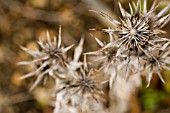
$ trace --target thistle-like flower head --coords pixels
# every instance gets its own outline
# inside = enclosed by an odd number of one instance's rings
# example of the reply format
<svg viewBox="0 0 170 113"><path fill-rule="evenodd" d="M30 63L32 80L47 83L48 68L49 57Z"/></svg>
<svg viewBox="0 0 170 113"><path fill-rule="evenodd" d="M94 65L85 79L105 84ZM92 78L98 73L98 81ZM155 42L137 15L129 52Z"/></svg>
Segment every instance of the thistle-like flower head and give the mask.
<svg viewBox="0 0 170 113"><path fill-rule="evenodd" d="M63 72L64 79L60 79L56 78L56 112L60 112L61 111L67 107L77 107L78 105L78 109L83 110L89 109L84 106L91 106L88 104L92 104L91 102L99 101L100 97L102 97L103 91L102 92L102 87L101 85L105 82L99 82L98 78L101 78L97 76L100 75L98 76L102 75L100 74L92 68L89 71L86 61L86 57L83 63L80 60L80 56L82 52L83 48L84 37L83 39L82 37L77 47L75 48L73 58L70 59L68 64L66 64L67 68L66 72L64 74ZM89 101L90 98L90 103ZM80 104L81 102L81 106Z"/></svg>
<svg viewBox="0 0 170 113"><path fill-rule="evenodd" d="M152 75L155 70L156 70L163 83L164 81L160 73L160 71L162 64L162 60L159 59L161 59L160 52L158 52L159 54L155 54L155 51L161 51L161 53L167 52L167 48L162 49L162 46L169 45L170 40L169 39L160 37L160 34L165 33L162 29L167 23L170 19L170 14L166 15L166 14L170 8L170 4L159 12L157 14L156 11L158 7L156 0L148 11L147 8L147 0L138 0L137 4L135 4L134 1L132 6L129 2L130 12L126 11L119 2L119 6L121 14L120 21L115 20L113 19L108 15L104 13L99 11L92 10L90 11L98 13L102 16L108 21L116 27L113 29L103 29L101 30L110 34L114 34L115 38L115 39L107 44L108 45L113 45L109 47L115 48L114 47L116 46L112 44L114 43L118 45L115 51L116 53L112 56L108 57L109 59L113 59L122 56L126 58L127 59L121 59L117 62L115 63L119 64L125 61L126 73L125 71L126 76L126 78L129 72L127 71L132 71L137 70L141 71L141 69L146 69L146 67L142 62L146 61L149 66L150 67L151 67L150 71L148 77L148 86L149 86ZM109 54L108 49L101 49L108 55L104 56L111 55ZM132 67L135 67L135 69L131 68L129 68L133 63ZM164 68L165 66L165 61L164 63ZM141 62L139 60L143 61Z"/></svg>
<svg viewBox="0 0 170 113"><path fill-rule="evenodd" d="M111 34L110 37L110 39L108 44L106 44L106 43L99 40L98 38L91 34L92 38L93 36L94 38L100 47L100 49L96 51L92 52L84 53L87 55L94 55L99 58L95 58L95 62L101 62L102 64L101 69L106 68L112 64L114 64L116 60L118 60L117 54L118 52L117 53L118 48L117 43L113 42L112 43L113 38Z"/></svg>
<svg viewBox="0 0 170 113"><path fill-rule="evenodd" d="M28 53L33 56L34 60L32 61L28 61L20 62L17 64L22 65L33 65L35 66L35 70L34 71L27 74L20 78L23 79L36 75L38 76L36 80L30 90L34 89L37 84L43 79L47 80L48 76L49 75L54 76L53 73L54 70L59 70L63 68L64 68L64 64L67 63L66 54L66 53L73 45L70 46L65 48L61 45L61 26L59 29L58 43L55 36L53 41L51 41L50 36L48 31L47 34L47 41L45 44L42 40L38 41L39 47L40 45L40 50L35 50L37 51L30 50L24 47L21 47L22 49Z"/></svg>
<svg viewBox="0 0 170 113"><path fill-rule="evenodd" d="M103 93L103 92L101 88L99 86L103 84L105 82L98 82L96 81L96 77L94 71L95 73L94 69L90 69L90 71L87 66L86 61L84 61L83 67L82 65L79 69L75 70L72 70L72 72L70 72L70 74L72 77L72 78L69 83L65 84L63 88L59 89L57 92L59 93L63 91L67 91L71 94L78 94L78 95L86 97L86 96L90 94L90 96L96 100L97 101L96 95L104 94ZM70 68L71 70L71 67Z"/></svg>
<svg viewBox="0 0 170 113"><path fill-rule="evenodd" d="M152 56L149 50L151 48L153 48L157 46L154 44L155 40L163 41L167 39L165 39L158 36L156 35L162 33L162 30L159 30L168 22L170 15L165 15L167 16L162 17L167 11L169 8L169 6L168 6L164 9L158 13L159 14L155 16L158 17L153 21L155 15L155 11L157 7L155 2L152 7L151 7L149 11L147 11L147 0L144 0L144 2L143 11L142 9L141 0L138 0L137 6L136 4L135 4L132 6L129 2L130 12L130 13L125 10L119 2L119 5L122 16L122 18L120 18L120 22L116 21L106 14L102 12L91 10L100 14L104 17L116 27L116 29L103 29L103 31L115 34L119 37L114 41L118 42L119 46L124 46L127 52L127 56L131 56L130 55L131 52L139 54L139 51L141 51L148 55ZM134 7L135 10L133 10L133 7Z"/></svg>
<svg viewBox="0 0 170 113"><path fill-rule="evenodd" d="M146 59L144 66L146 71L147 69L148 77L147 76L148 81L147 88L150 85L151 79L153 75L153 73L155 73L156 72L159 77L164 84L165 82L161 74L161 72L162 68L168 70L170 70L170 68L166 65L170 64L170 53L169 46L170 42L168 42L163 46L162 46L161 50L152 51L153 53L153 54L157 60L157 61L152 57Z"/></svg>

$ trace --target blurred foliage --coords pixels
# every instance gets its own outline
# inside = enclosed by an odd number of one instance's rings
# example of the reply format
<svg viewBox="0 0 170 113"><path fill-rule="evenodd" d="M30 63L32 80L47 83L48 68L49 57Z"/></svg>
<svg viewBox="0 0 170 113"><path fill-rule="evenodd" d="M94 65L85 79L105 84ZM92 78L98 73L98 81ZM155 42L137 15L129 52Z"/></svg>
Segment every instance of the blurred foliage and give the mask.
<svg viewBox="0 0 170 113"><path fill-rule="evenodd" d="M162 90L158 90L151 88L147 88L147 90L144 86L143 89L142 89L140 98L143 108L144 109L151 112L152 111L153 111L159 106L159 102L165 99L166 99L167 94Z"/></svg>
<svg viewBox="0 0 170 113"><path fill-rule="evenodd" d="M85 34L85 41L84 52L89 51L97 50L98 47L95 41L88 33L93 33L97 37L102 40L108 41L108 35L105 33L90 31L88 29L95 28L106 28L106 26L112 26L97 15L92 13L87 10L94 9L102 11L107 13L113 16L113 18L118 18L120 15L118 8L117 0L0 0L0 112L3 113L52 113L53 108L48 105L53 105L51 101L54 98L50 98L52 93L52 88L50 87L54 85L52 79L44 89L42 85L40 85L32 92L27 92L33 80L31 79L20 81L22 80L17 79L31 70L33 68L29 67L17 66L16 62L31 59L28 54L27 54L19 48L21 45L33 49L37 48L36 41L40 38L45 38L45 34L46 30L50 30L50 35L56 35L60 24L62 27L62 38L65 45L77 44L81 36ZM139 107L139 112L146 113L170 113L170 72L163 71L164 77L167 83L164 86L156 76L155 76L150 87L146 89L146 85L144 84L137 96ZM169 37L170 29L170 23L164 28L168 32L163 37ZM127 9L129 0L120 0ZM170 4L170 0L164 0L165 4ZM153 0L147 0L151 4ZM72 55L73 50L68 54Z"/></svg>

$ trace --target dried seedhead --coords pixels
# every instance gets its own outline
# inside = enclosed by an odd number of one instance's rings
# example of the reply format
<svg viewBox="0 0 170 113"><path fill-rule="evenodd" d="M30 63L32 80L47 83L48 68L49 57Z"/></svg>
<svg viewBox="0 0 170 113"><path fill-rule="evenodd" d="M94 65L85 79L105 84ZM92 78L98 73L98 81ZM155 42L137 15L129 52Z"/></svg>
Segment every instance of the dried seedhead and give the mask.
<svg viewBox="0 0 170 113"><path fill-rule="evenodd" d="M98 87L107 81L103 82L104 81L100 82L97 82L96 79L96 75L94 69L90 69L90 70L86 67L87 65L85 61L83 64L83 66L81 66L76 70L72 70L72 72L70 72L70 76L72 76L72 78L68 83L68 81L64 83L66 83L62 88L57 91L59 93L63 91L64 90L69 92L71 91L72 93L70 94L77 94L82 96L86 95L85 98L88 94L89 95L95 99L97 102L97 99L95 95L99 95L103 94L102 88Z"/></svg>
<svg viewBox="0 0 170 113"><path fill-rule="evenodd" d="M33 76L37 76L37 78L30 90L33 90L42 79L48 79L49 76L51 76L55 78L55 75L52 73L55 71L59 71L64 69L66 67L64 67L67 62L66 52L70 49L73 45L70 46L65 48L61 45L61 26L59 29L58 43L55 36L53 41L51 41L50 36L48 31L47 34L47 42L45 43L40 40L39 42L38 40L39 47L40 45L40 50L35 50L35 51L27 49L28 48L22 47L21 47L22 49L31 55L34 59L33 61L25 61L17 63L20 65L34 65L35 69L34 71L27 74L20 78L23 79Z"/></svg>
<svg viewBox="0 0 170 113"><path fill-rule="evenodd" d="M103 53L108 53L103 55L102 59L103 58L108 58L103 61L106 62L111 58L113 62L115 57L120 59L113 63L116 63L113 67L123 63L124 61L125 63L126 72L126 77L129 76L129 71L133 71L136 70L141 71L141 69L146 69L145 65L142 63L145 61L152 59L154 60L159 70L161 67L159 59L154 53L159 50L165 51L169 48L166 48L162 49L162 46L167 45L169 45L170 40L166 38L163 38L159 36L160 34L165 33L161 28L165 26L170 19L170 14L166 15L165 15L168 11L170 7L169 5L163 9L158 13L156 13L156 9L157 9L159 5L157 5L156 0L153 4L149 10L147 10L147 0L144 0L143 7L141 1L142 0L138 0L137 4L135 4L134 1L132 6L129 2L130 12L130 13L123 8L120 2L119 5L120 11L122 15L122 16L119 21L112 19L111 17L104 13L99 11L91 10L90 11L98 13L102 16L108 21L115 26L115 29L103 29L101 30L110 34L114 34L115 38L112 40L106 45L102 46L103 47L99 51L103 50ZM116 48L114 55L115 56L108 57L109 53L113 51L110 51ZM97 41L99 45L103 45L104 44L97 39ZM97 52L90 52L93 54L99 54L98 51ZM150 82L151 75L148 76L149 81L148 85ZM163 82L164 82L162 78L158 72L159 76ZM108 52L108 49L103 49L104 48L109 48L110 52ZM131 63L133 67L134 68L130 68ZM106 63L109 64L110 62Z"/></svg>

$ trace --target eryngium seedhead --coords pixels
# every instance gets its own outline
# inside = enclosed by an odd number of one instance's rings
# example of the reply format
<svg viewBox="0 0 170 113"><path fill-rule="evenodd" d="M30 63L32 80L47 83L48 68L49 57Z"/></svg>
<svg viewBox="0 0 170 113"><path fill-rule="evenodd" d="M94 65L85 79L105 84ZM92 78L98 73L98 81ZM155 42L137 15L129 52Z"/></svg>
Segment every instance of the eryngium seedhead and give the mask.
<svg viewBox="0 0 170 113"><path fill-rule="evenodd" d="M110 34L114 34L115 37L114 40L109 42L110 47L109 48L118 48L115 51L114 55L117 55L109 59L119 58L123 56L124 57L126 57L126 59L122 59L117 62L114 63L119 64L120 64L125 61L126 65L125 67L124 65L126 71L125 74L129 76L127 71L132 71L136 70L143 71L140 69L146 69L145 64L144 66L143 61L146 61L152 59L155 61L154 66L158 67L158 69L153 71L160 71L161 67L161 63L158 56L154 54L156 50L161 50L162 52L167 51L168 48L162 49L162 46L167 45L169 45L170 40L169 39L160 37L160 34L165 33L165 31L161 30L169 21L170 19L170 14L166 15L166 14L170 8L170 5L169 5L157 13L156 11L158 7L156 0L148 11L147 0L144 0L144 3L140 3L142 2L142 0L138 0L137 4L136 5L133 1L133 5L132 6L130 2L129 5L130 9L130 13L124 9L120 3L119 4L120 11L122 16L120 17L120 21L115 20L113 19L108 15L104 13L99 11L91 10L90 11L98 13L102 16L113 25L116 27L112 29L103 29L101 30ZM135 63L135 62L139 65L138 66L135 65L134 69L129 69L130 64ZM150 73L148 77L148 85L149 87L151 76L152 78L152 74L149 72ZM104 51L103 53L108 53L108 49L100 49ZM162 75L161 77L159 72L158 74L159 76L163 82ZM169 55L168 54L165 58L169 59ZM103 45L101 42L97 41L98 42L102 45ZM107 45L106 48L108 48L109 47ZM105 55L106 59L107 55ZM117 44L117 46L114 45ZM151 65L153 64L148 64ZM137 62L136 61L137 58Z"/></svg>
<svg viewBox="0 0 170 113"><path fill-rule="evenodd" d="M161 50L158 50L152 51L152 53L155 57L157 60L157 61L152 57L146 59L144 63L144 67L146 71L147 69L148 77L148 81L147 88L150 85L151 79L153 75L153 73L155 73L156 72L159 77L164 84L165 82L161 74L161 72L162 68L170 71L170 67L169 69L168 64L170 64L170 45L169 47L170 42L166 42L168 43L164 44L164 46L162 46Z"/></svg>
<svg viewBox="0 0 170 113"><path fill-rule="evenodd" d="M68 80L64 86L60 89L58 89L57 93L68 92L70 92L66 94L73 94L69 96L75 95L78 95L84 97L83 99L85 99L90 96L91 97L97 101L99 99L95 98L97 97L102 94L103 94L103 92L100 86L104 83L108 81L106 80L107 81L98 82L96 79L96 75L94 69L90 69L90 70L88 69L86 61L85 60L82 66L80 66L80 68L76 70L72 70L70 66L70 68L72 71L71 73L70 71L70 76L72 76L72 77L69 81L68 83Z"/></svg>
<svg viewBox="0 0 170 113"><path fill-rule="evenodd" d="M138 66L139 63L137 58L135 57L131 58L133 62L129 62L126 57L126 55L121 54L124 50L121 46L120 49L118 45L114 40L113 42L113 38L111 34L109 34L109 39L110 37L109 43L105 44L107 43L101 41L96 37L92 35L92 37L94 37L96 41L100 46L100 49L96 51L92 52L84 53L87 55L94 55L95 57L94 63L95 62L100 62L101 64L99 71L101 71L105 73L105 75L108 75L109 79L110 87L114 86L113 85L113 83L116 79L118 74L119 76L120 74L120 72L119 72L118 73L118 68L122 67L119 70L120 71L121 70L121 75L123 72L124 74L120 76L128 77L129 75L129 73L136 73L136 72L141 70L141 67Z"/></svg>
<svg viewBox="0 0 170 113"><path fill-rule="evenodd" d="M125 10L119 2L119 5L122 16L120 19L120 21L116 21L106 14L102 12L98 11L91 10L91 11L99 13L101 15L107 19L105 20L107 20L117 28L115 29L103 29L103 31L115 34L118 36L118 39L114 40L118 43L119 46L124 46L124 48L127 52L127 56L130 56L132 52L133 53L136 53L136 57L138 55L141 50L143 52L147 55L152 56L150 51L148 50L151 48L156 48L155 41L162 41L167 40L167 39L159 37L157 34L159 34L163 33L163 29L162 31L161 29L169 20L170 15L162 16L168 11L169 7L170 6L168 6L157 14L156 16L155 11L157 8L156 1L150 9L151 10L147 11L147 1L145 0L144 1L143 11L142 9L141 0L138 0L138 2L136 6L134 3L133 7L129 2L130 12L130 13ZM135 10L132 9L134 8Z"/></svg>
<svg viewBox="0 0 170 113"><path fill-rule="evenodd" d="M110 37L110 39L108 44L106 44L106 43L99 40L98 38L91 34L92 38L93 36L94 38L100 47L100 49L96 51L92 52L88 52L84 54L88 55L92 55L96 56L95 60L92 62L100 62L102 66L101 66L99 70L110 67L111 63L112 64L114 65L116 60L120 59L117 57L119 52L117 52L118 48L117 43L113 42L112 43L113 38L111 34Z"/></svg>
<svg viewBox="0 0 170 113"><path fill-rule="evenodd" d="M53 72L54 71L60 70L64 68L65 63L67 63L66 54L66 52L74 45L69 46L65 48L62 46L61 41L61 28L60 26L59 31L58 42L55 36L53 41L52 42L48 31L47 32L47 42L44 43L43 41L39 40L38 43L40 47L40 50L35 50L35 51L28 49L24 47L21 47L22 49L31 55L34 59L33 61L26 61L20 62L17 64L22 65L34 65L35 69L34 71L27 74L20 78L23 79L33 76L37 76L37 78L33 85L32 86L30 90L33 90L42 79L44 79L45 82L48 79L49 75L53 77L54 77Z"/></svg>

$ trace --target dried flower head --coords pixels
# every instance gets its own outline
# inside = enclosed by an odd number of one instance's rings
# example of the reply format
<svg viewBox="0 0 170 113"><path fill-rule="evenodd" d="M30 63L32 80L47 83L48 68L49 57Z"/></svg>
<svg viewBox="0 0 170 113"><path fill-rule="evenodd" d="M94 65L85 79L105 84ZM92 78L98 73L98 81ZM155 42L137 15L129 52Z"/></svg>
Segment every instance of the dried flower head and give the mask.
<svg viewBox="0 0 170 113"><path fill-rule="evenodd" d="M112 35L110 33L109 35L109 39L110 39L108 44L105 43L101 41L94 36L92 35L100 46L101 48L99 50L92 52L85 53L85 54L90 55L94 55L99 58L95 58L96 63L97 62L101 62L101 65L103 66L100 66L99 71L100 71L104 72L106 76L104 77L108 77L109 81L110 88L112 88L115 81L117 77L117 75L120 75L117 69L121 67L122 76L126 77L127 78L129 77L130 73L136 73L141 70L141 67L139 67L139 59L138 59L135 57L131 57L131 58L133 62L129 62L126 55L121 54L124 50L124 48L118 46L118 45L113 39ZM120 69L119 70L120 72Z"/></svg>
<svg viewBox="0 0 170 113"><path fill-rule="evenodd" d="M56 82L57 87L56 94L56 104L55 111L58 112L62 112L64 109L66 105L70 111L70 108L75 108L75 109L78 113L79 109L81 111L83 111L88 109L89 112L89 103L90 105L93 99L94 99L93 103L97 103L95 101L99 102L101 101L97 101L101 99L103 94L104 94L102 88L102 84L106 82L98 82L98 78L97 80L98 75L94 69L90 69L89 71L87 64L85 59L84 62L80 67L76 69L69 66L75 66L68 64L67 66L69 70L67 73L64 73L69 77L65 78L61 83L58 79ZM75 48L78 50L79 47ZM81 40L79 45L80 45L82 40Z"/></svg>
<svg viewBox="0 0 170 113"><path fill-rule="evenodd" d="M159 5L157 5L156 0L153 4L149 10L147 10L147 0L144 0L143 7L141 1L143 0L138 0L137 4L135 4L134 1L132 6L129 2L130 12L130 13L124 9L120 3L119 4L120 11L122 16L119 21L112 19L111 17L104 13L99 11L91 10L90 11L98 13L102 16L108 21L115 26L115 29L103 29L101 30L110 34L114 34L115 38L114 40L109 42L110 47L114 49L116 43L116 49L114 55L110 58L108 59L113 59L118 57L127 57L124 59L121 58L119 61L115 62L117 64L123 64L123 66L127 68L125 73L127 78L127 75L135 70L141 71L141 69L146 69L146 65L143 64L143 61L146 61L148 63L147 61L153 59L154 63L152 70L156 68L158 68L159 73L158 74L163 83L164 82L161 75L160 76L160 72L161 64L160 57L153 52L159 50L163 52L167 51L167 48L162 49L162 46L167 45L169 45L170 40L166 38L163 38L159 36L160 34L165 33L162 29L167 23L170 19L170 14L166 15L166 14L170 8L170 5L169 5L163 9L158 13L156 13L156 9L157 9ZM148 77L148 86L149 86L153 71L151 71ZM108 51L108 49L101 49L105 52L102 53L106 53L108 54L104 56L110 55ZM102 43L97 40L97 43L98 41L100 45L104 45ZM165 58L169 59L167 55ZM152 65L150 61L149 66Z"/></svg>
<svg viewBox="0 0 170 113"><path fill-rule="evenodd" d="M153 75L154 72L156 72L159 77L164 84L165 82L161 74L161 72L162 68L168 70L170 70L170 68L166 65L170 64L170 50L168 46L169 46L170 42L168 42L163 46L162 46L161 50L151 51L154 53L152 53L155 57L157 60L157 61L151 57L145 60L144 67L145 65L145 70L147 70L148 76L148 82L147 87L150 85L151 79ZM158 60L158 64L157 62Z"/></svg>
<svg viewBox="0 0 170 113"><path fill-rule="evenodd" d="M90 69L90 70L88 69L86 61L84 61L83 66L82 66L78 69L76 70L72 70L71 67L69 68L73 71L69 73L72 77L72 78L69 83L68 81L67 84L63 85L65 86L63 87L57 91L59 93L63 91L71 92L71 94L76 94L80 95L84 97L88 96L87 95L92 97L93 98L97 101L96 95L100 95L104 93L103 92L101 88L99 86L106 82L107 81L101 82L97 82L96 80L96 76L94 69Z"/></svg>
<svg viewBox="0 0 170 113"><path fill-rule="evenodd" d="M99 58L95 58L94 62L101 62L102 64L101 69L106 68L107 68L112 64L114 64L116 60L118 60L117 50L118 48L117 43L113 42L112 43L113 38L111 34L110 36L110 40L108 44L106 44L106 43L99 40L98 38L91 34L92 38L93 36L94 38L100 47L100 49L96 51L92 52L84 53L87 55L94 55Z"/></svg>
<svg viewBox="0 0 170 113"><path fill-rule="evenodd" d="M162 41L167 40L167 39L157 36L157 34L160 34L162 30L160 30L169 20L170 15L167 15L163 17L161 16L166 13L169 6L164 9L159 13L156 15L157 19L153 21L156 8L158 7L154 4L156 4L155 2L149 11L147 11L147 1L145 0L144 1L143 11L142 9L141 0L138 0L138 2L136 6L134 3L133 8L129 2L130 9L130 13L125 10L119 2L119 5L122 16L122 18L120 18L120 22L116 21L106 14L102 12L98 11L91 10L91 11L96 12L103 16L104 17L116 27L116 29L103 29L103 31L115 34L118 36L118 39L114 40L118 43L119 46L124 46L125 51L127 51L126 55L129 57L130 55L131 57L131 53L135 53L137 57L141 51L147 55L151 56L153 57L149 49L152 48L156 48L155 41ZM134 6L135 12L133 9Z"/></svg>
<svg viewBox="0 0 170 113"><path fill-rule="evenodd" d="M58 43L55 36L53 41L51 41L50 36L48 31L47 34L47 41L45 44L42 40L38 41L39 47L40 45L40 50L35 50L35 51L27 49L28 48L22 47L21 48L32 56L33 56L34 60L32 61L25 61L17 63L20 65L33 65L35 66L35 70L34 71L27 74L20 78L23 79L33 76L37 76L37 78L30 90L33 90L42 79L48 79L49 75L54 76L53 73L53 71L59 70L63 68L65 63L67 63L66 54L66 52L74 45L69 46L65 48L62 46L61 41L61 26L59 29Z"/></svg>

